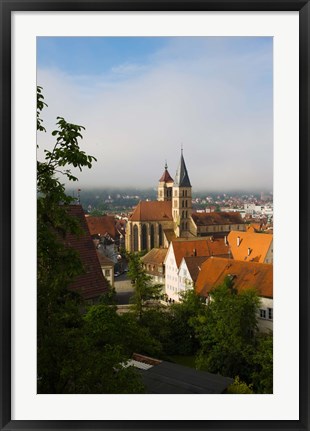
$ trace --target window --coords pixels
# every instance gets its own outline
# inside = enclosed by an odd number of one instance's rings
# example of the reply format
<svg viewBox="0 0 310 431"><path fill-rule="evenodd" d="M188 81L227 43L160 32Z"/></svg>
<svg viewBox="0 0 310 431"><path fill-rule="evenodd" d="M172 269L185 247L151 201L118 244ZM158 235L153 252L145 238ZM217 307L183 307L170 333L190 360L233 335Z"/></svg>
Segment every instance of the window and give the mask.
<svg viewBox="0 0 310 431"><path fill-rule="evenodd" d="M134 252L138 251L138 229L137 225L134 225L133 230L133 246Z"/></svg>
<svg viewBox="0 0 310 431"><path fill-rule="evenodd" d="M105 276L108 276L109 278L110 274L110 269L106 269L105 272Z"/></svg>
<svg viewBox="0 0 310 431"><path fill-rule="evenodd" d="M260 314L260 318L265 319L266 319L266 310L262 309L259 310Z"/></svg>
<svg viewBox="0 0 310 431"><path fill-rule="evenodd" d="M268 308L268 318L269 320L273 320L273 308Z"/></svg>

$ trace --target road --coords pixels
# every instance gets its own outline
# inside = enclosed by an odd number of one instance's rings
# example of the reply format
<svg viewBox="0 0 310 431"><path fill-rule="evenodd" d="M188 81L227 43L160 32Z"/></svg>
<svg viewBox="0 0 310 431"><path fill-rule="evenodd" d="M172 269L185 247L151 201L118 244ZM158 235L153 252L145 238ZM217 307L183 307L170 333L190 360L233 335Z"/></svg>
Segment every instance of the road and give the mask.
<svg viewBox="0 0 310 431"><path fill-rule="evenodd" d="M128 304L129 302L129 298L132 296L133 292L133 288L130 281L127 276L127 273L124 273L118 277L115 277L114 281L114 285L116 292L116 296L117 304L121 305Z"/></svg>

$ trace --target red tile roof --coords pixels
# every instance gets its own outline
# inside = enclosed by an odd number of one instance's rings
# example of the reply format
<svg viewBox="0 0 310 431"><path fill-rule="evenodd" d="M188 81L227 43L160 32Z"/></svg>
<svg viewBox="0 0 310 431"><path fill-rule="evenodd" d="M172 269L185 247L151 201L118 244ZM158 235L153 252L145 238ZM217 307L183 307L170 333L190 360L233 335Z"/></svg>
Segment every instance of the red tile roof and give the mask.
<svg viewBox="0 0 310 431"><path fill-rule="evenodd" d="M168 249L166 248L153 248L146 254L141 258L142 262L146 264L151 264L162 265L164 262Z"/></svg>
<svg viewBox="0 0 310 431"><path fill-rule="evenodd" d="M252 232L250 231L245 232L235 231L231 231L227 237L230 247L231 252L234 259L238 260L247 261L253 261L263 263L272 244L273 239L273 235L269 234ZM239 240L239 246L237 245Z"/></svg>
<svg viewBox="0 0 310 431"><path fill-rule="evenodd" d="M166 221L173 220L172 215L172 206L171 201L140 201L133 213L129 221Z"/></svg>
<svg viewBox="0 0 310 431"><path fill-rule="evenodd" d="M214 255L224 255L228 257L229 247L225 243L224 238L217 238L207 237L207 238L196 240L186 240L184 241L180 240L176 240L172 241L172 245L176 261L177 267L179 267L181 262L182 258L193 256L204 256L206 257Z"/></svg>
<svg viewBox="0 0 310 431"><path fill-rule="evenodd" d="M91 236L101 234L99 235L103 236L107 233L114 239L115 239L116 233L115 220L114 216L87 216L86 219Z"/></svg>
<svg viewBox="0 0 310 431"><path fill-rule="evenodd" d="M163 174L159 180L159 182L163 182L168 183L172 182L173 183L174 181L170 175L167 169L166 168Z"/></svg>
<svg viewBox="0 0 310 431"><path fill-rule="evenodd" d="M239 291L245 290L249 288L256 288L260 296L268 298L273 298L273 265L253 262L243 262L230 259L215 257L211 257L202 264L195 286L197 293L202 296L206 297L212 288L222 284L226 276L233 276L234 287Z"/></svg>
<svg viewBox="0 0 310 431"><path fill-rule="evenodd" d="M104 278L97 255L96 250L87 225L85 215L81 205L69 205L66 209L70 216L77 218L82 229L83 235L66 234L64 241L66 245L71 247L78 252L85 271L85 273L77 277L69 287L69 289L79 292L84 299L95 299L108 290L108 281Z"/></svg>
<svg viewBox="0 0 310 431"><path fill-rule="evenodd" d="M239 212L220 212L200 213L196 212L191 214L194 221L197 226L223 225L238 224L245 224Z"/></svg>

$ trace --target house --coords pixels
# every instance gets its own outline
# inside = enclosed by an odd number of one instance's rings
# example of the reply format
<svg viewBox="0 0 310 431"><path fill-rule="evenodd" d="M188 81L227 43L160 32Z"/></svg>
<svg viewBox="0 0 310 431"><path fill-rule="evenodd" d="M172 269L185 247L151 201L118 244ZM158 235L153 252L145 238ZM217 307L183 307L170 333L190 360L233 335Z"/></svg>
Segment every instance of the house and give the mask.
<svg viewBox="0 0 310 431"><path fill-rule="evenodd" d="M234 231L230 232L227 238L230 248L233 259L238 260L249 262L253 262L266 263L273 264L273 235L269 234L254 232L248 230L247 232L240 232Z"/></svg>
<svg viewBox="0 0 310 431"><path fill-rule="evenodd" d="M164 262L167 252L167 248L154 248L141 258L142 263L147 275L151 276L154 283L165 284L165 271Z"/></svg>
<svg viewBox="0 0 310 431"><path fill-rule="evenodd" d="M202 263L209 257L207 256L188 256L183 258L179 267L178 273L179 281L179 294L181 294L189 289L193 289L199 273L200 272Z"/></svg>
<svg viewBox="0 0 310 431"><path fill-rule="evenodd" d="M115 265L113 261L104 255L98 250L97 249L97 254L100 264L102 272L104 276L108 281L110 283L111 287L114 287L114 265Z"/></svg>
<svg viewBox="0 0 310 431"><path fill-rule="evenodd" d="M181 287L184 291L184 283L179 281L179 269L183 258L188 257L202 257L206 258L212 256L220 256L229 257L229 247L224 238L203 237L205 238L185 239L177 239L172 241L170 245L164 262L165 266L165 293L170 300L178 302L180 299Z"/></svg>
<svg viewBox="0 0 310 431"><path fill-rule="evenodd" d="M224 236L228 234L231 230L245 231L246 227L245 223L239 212L196 212L192 213L193 227L195 236Z"/></svg>
<svg viewBox="0 0 310 431"><path fill-rule="evenodd" d="M197 294L208 299L211 289L222 284L227 276L232 279L234 288L239 292L251 288L256 289L261 300L258 318L258 325L260 330L265 331L273 329L273 265L254 262L247 262L224 258L216 257L211 257L201 264L201 270L198 275L195 287Z"/></svg>
<svg viewBox="0 0 310 431"><path fill-rule="evenodd" d="M116 246L119 242L120 236L116 228L116 222L114 216L93 216L87 215L86 218L90 233L97 247L101 252L103 254L112 260L116 263L117 261Z"/></svg>
<svg viewBox="0 0 310 431"><path fill-rule="evenodd" d="M133 359L129 362L127 366L132 366L136 368L140 374L143 382L146 388L146 393L151 394L221 394L225 393L228 387L232 384L234 380L228 377L224 377L218 374L212 374L208 372L195 370L196 369L173 363L151 358L141 355L133 354Z"/></svg>
<svg viewBox="0 0 310 431"><path fill-rule="evenodd" d="M82 230L82 235L66 233L64 240L64 243L68 246L76 250L80 258L85 272L77 277L75 279L68 288L79 293L87 302L92 303L97 302L101 295L108 291L108 283L103 275L99 261L93 241L90 234L83 209L81 205L70 205L65 209L69 215L77 219Z"/></svg>

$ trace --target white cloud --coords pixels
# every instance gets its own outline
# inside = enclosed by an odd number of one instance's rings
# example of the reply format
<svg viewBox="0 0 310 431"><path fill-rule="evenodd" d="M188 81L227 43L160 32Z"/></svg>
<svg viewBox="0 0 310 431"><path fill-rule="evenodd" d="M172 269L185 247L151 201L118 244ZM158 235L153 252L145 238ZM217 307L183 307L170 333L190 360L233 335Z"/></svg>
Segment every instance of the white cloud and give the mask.
<svg viewBox="0 0 310 431"><path fill-rule="evenodd" d="M181 142L183 143L185 160L194 189L272 188L272 89L265 76L271 68L270 59L265 53L236 54L225 57L216 52L218 58L212 60L208 56L190 52L184 57L184 45L179 55L174 47L170 47L175 56L163 51L150 66L124 64L114 67L113 72L123 75L120 81L111 82L110 76L90 76L77 79L57 70L38 70L38 84L43 86L45 98L49 106L43 116L47 127L52 131L52 120L59 114L68 120L86 127L82 144L84 150L98 158L98 162L93 168L78 175L82 186L156 186L167 158L170 173L173 177L179 160ZM51 141L45 136L39 140L45 145Z"/></svg>

